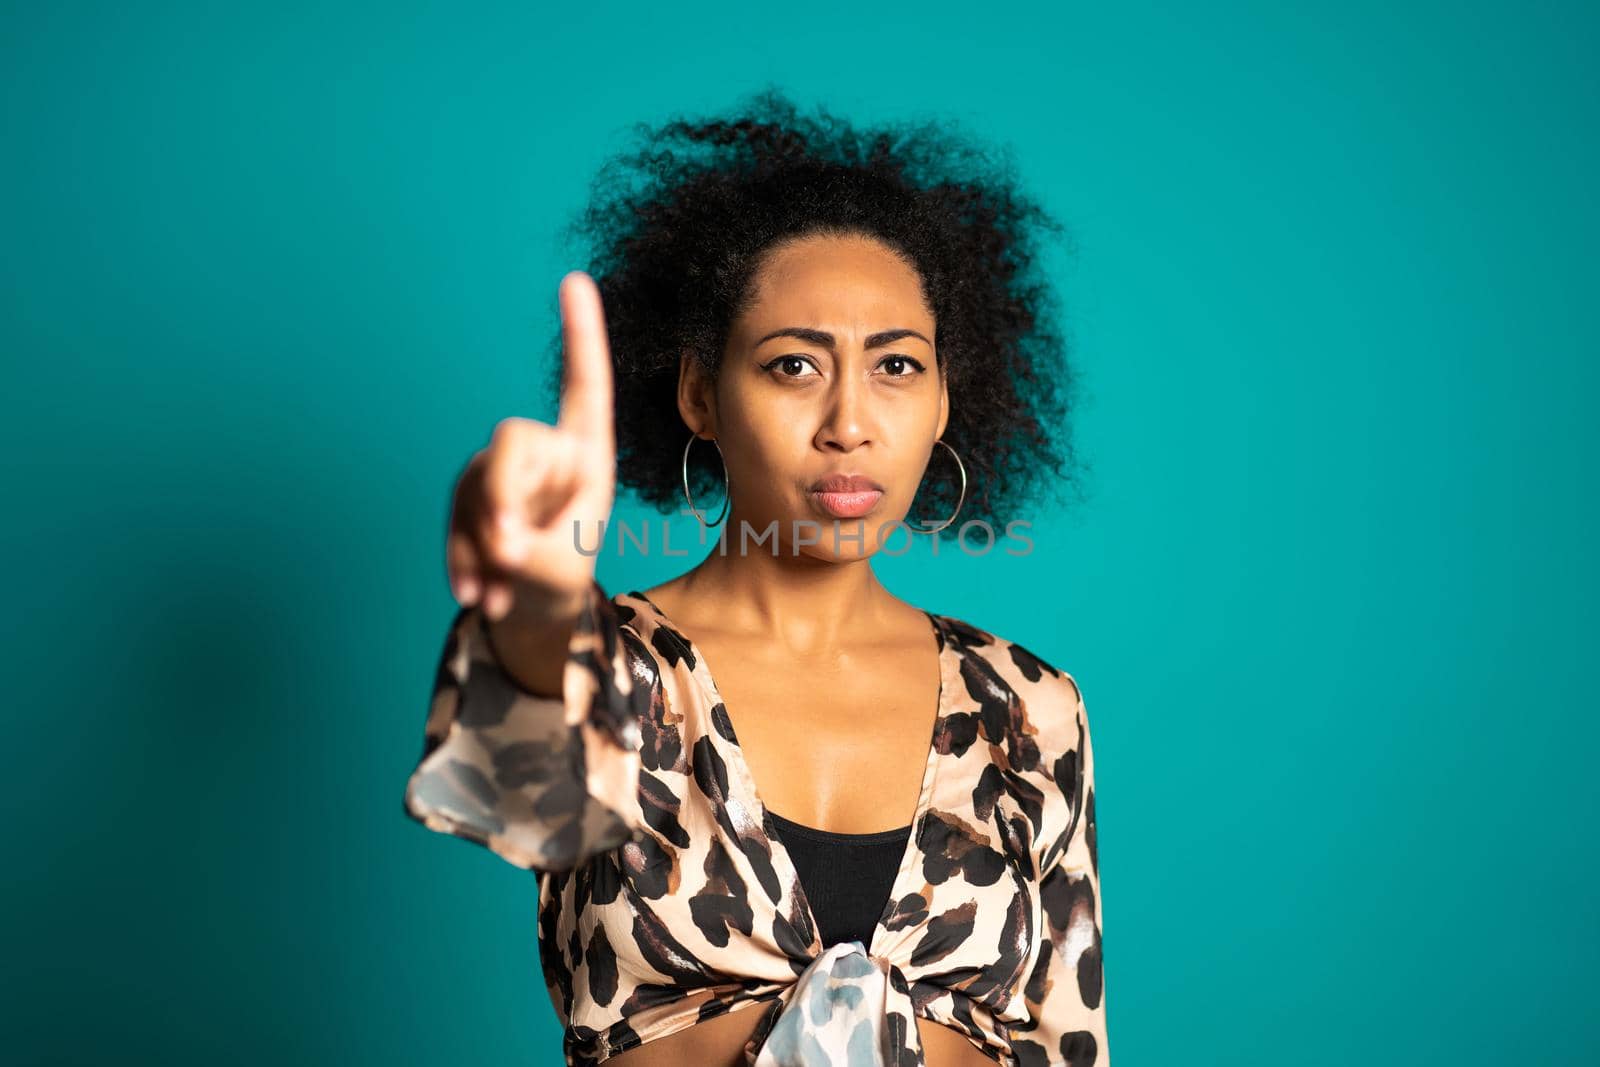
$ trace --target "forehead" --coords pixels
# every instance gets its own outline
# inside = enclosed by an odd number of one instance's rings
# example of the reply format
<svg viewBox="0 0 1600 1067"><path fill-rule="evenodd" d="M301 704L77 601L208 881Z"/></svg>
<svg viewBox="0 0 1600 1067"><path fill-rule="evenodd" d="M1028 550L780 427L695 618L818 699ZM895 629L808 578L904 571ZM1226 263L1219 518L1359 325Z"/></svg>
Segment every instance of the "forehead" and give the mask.
<svg viewBox="0 0 1600 1067"><path fill-rule="evenodd" d="M752 279L752 302L741 317L748 323L786 320L776 325L803 325L844 329L857 326L865 330L932 323L932 315L926 306L920 275L912 265L881 242L862 236L810 236L783 245L768 253Z"/></svg>

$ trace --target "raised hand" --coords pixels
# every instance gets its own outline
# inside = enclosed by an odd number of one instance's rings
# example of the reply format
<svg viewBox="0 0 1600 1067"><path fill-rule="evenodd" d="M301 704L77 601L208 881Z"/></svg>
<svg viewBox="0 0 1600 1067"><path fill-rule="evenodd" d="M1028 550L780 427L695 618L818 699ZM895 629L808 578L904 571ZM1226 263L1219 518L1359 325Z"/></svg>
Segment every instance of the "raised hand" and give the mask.
<svg viewBox="0 0 1600 1067"><path fill-rule="evenodd" d="M563 383L556 425L513 416L498 422L488 446L475 454L455 487L447 545L447 569L453 594L464 607L482 601L486 617L495 622L513 612L535 624L575 616L594 575L595 557L576 550L573 524L579 523L582 545L599 544L599 523L608 520L615 496L615 450L612 365L600 294L592 278L579 270L564 275L558 290L563 336Z"/></svg>

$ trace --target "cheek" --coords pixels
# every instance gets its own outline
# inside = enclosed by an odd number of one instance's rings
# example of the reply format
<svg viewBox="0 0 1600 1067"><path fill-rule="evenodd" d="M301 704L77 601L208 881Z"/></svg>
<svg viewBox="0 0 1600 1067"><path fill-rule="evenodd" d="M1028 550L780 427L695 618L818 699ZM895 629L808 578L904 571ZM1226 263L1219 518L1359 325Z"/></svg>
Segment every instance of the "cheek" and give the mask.
<svg viewBox="0 0 1600 1067"><path fill-rule="evenodd" d="M923 418L920 413L915 418L907 419L897 428L889 450L890 466L887 472L895 479L895 491L903 495L904 502L909 504L931 466L938 463L942 456L947 459L941 446L933 442L934 433L937 429L937 411L932 419Z"/></svg>
<svg viewBox="0 0 1600 1067"><path fill-rule="evenodd" d="M813 449L810 423L795 412L769 411L746 411L738 421L724 423L724 454L730 457L730 476L747 492L756 497L775 497L783 494L798 481L813 462L810 455Z"/></svg>

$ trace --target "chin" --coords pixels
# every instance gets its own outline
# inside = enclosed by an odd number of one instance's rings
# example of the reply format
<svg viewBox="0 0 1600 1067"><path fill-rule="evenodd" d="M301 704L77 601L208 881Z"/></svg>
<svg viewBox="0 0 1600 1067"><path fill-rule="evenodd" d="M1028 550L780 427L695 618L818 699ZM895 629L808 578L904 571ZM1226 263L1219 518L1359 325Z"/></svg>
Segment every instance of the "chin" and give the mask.
<svg viewBox="0 0 1600 1067"><path fill-rule="evenodd" d="M875 509L860 517L844 518L826 514L819 517L807 517L818 525L814 532L810 527L802 527L801 532L808 534L815 532L817 540L800 549L806 553L837 560L855 560L875 555L882 547L879 532L880 525L887 525L894 520L881 518ZM887 530L890 537L895 531Z"/></svg>

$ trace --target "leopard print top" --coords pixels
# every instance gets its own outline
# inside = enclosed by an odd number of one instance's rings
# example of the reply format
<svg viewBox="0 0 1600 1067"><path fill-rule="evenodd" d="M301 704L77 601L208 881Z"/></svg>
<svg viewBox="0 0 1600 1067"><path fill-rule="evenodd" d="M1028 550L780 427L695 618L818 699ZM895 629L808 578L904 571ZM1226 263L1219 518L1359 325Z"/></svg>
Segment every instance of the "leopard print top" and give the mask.
<svg viewBox="0 0 1600 1067"><path fill-rule="evenodd" d="M479 843L539 879L538 933L544 981L563 1027L566 1064L590 1065L729 1011L762 1012L744 1052L749 1067L835 1064L924 1067L915 1015L953 1027L998 1064L1108 1065L1092 750L1084 702L1072 678L1016 644L947 616L928 614L941 649L939 706L911 834L871 942L845 941L824 949L795 867L757 794L723 703L701 655L655 604L637 591L610 597L594 582L568 648L560 699L538 697L518 687L497 665L480 608L458 610L440 657L422 756L405 786L405 813L429 828Z"/></svg>

